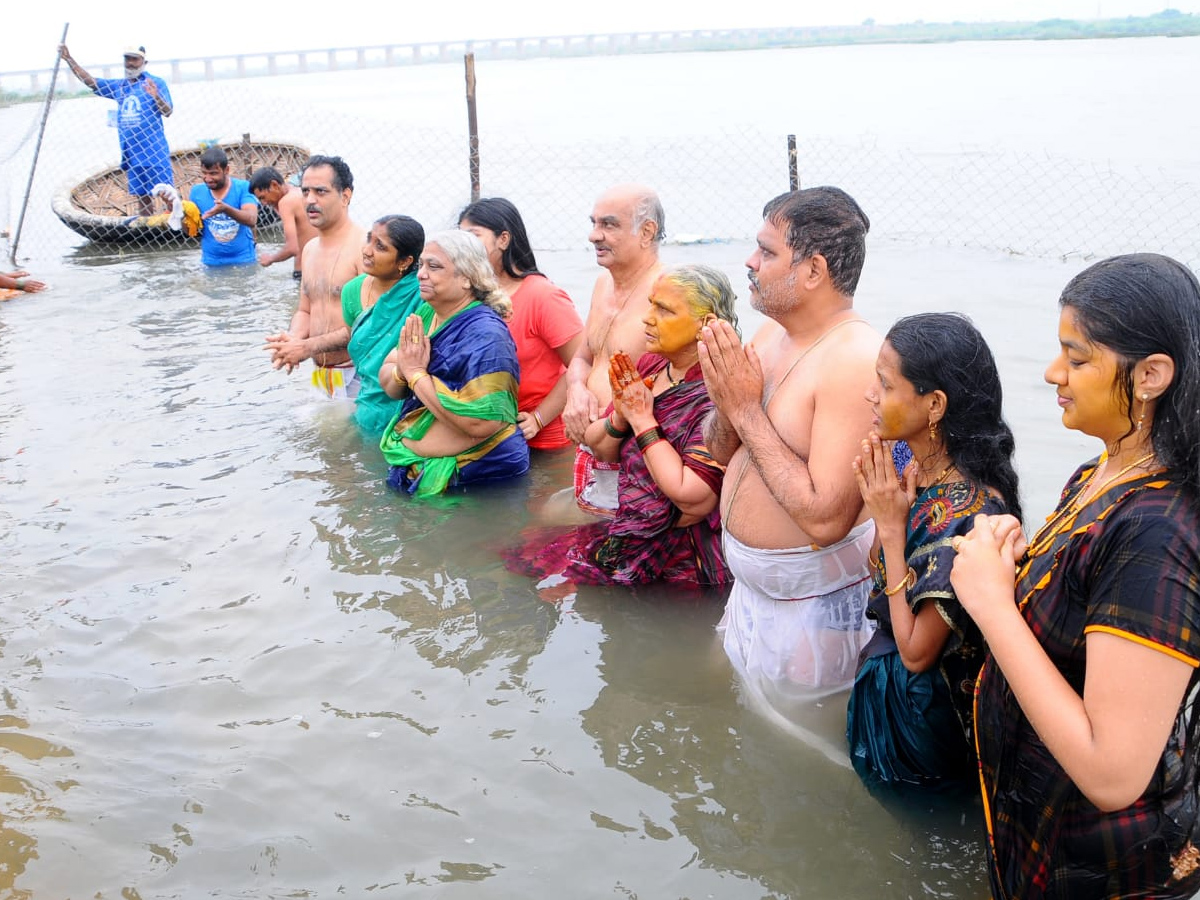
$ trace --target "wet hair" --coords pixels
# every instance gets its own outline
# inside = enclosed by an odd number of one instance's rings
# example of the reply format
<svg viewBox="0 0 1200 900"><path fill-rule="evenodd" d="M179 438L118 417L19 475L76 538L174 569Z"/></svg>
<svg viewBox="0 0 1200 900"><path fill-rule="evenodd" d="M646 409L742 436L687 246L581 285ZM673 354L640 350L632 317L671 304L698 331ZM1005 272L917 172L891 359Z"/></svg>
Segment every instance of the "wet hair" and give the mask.
<svg viewBox="0 0 1200 900"><path fill-rule="evenodd" d="M1094 264L1074 277L1063 291L1058 304L1074 311L1078 327L1088 341L1107 348L1119 356L1118 372L1112 389L1125 408L1132 434L1134 399L1133 370L1138 361L1159 352L1173 359L1175 376L1158 400L1150 431L1150 442L1160 463L1179 474L1193 498L1200 498L1200 286L1194 273L1179 261L1157 254L1141 253L1114 257Z"/></svg>
<svg viewBox="0 0 1200 900"><path fill-rule="evenodd" d="M640 188L635 196L632 217L632 232L637 233L646 222L652 222L655 226L655 242L662 243L666 237L665 216L665 211L656 192L647 188Z"/></svg>
<svg viewBox="0 0 1200 900"><path fill-rule="evenodd" d="M688 306L693 315L700 319L710 314L731 324L740 338L740 333L735 308L736 296L728 278L720 271L710 266L699 264L682 264L666 268L660 277L664 280L677 286L684 291Z"/></svg>
<svg viewBox="0 0 1200 900"><path fill-rule="evenodd" d="M793 264L819 254L825 258L832 286L847 297L853 297L865 260L865 238L870 226L869 219L854 199L843 190L829 185L784 193L769 201L764 208L762 217L786 231L786 242L793 252Z"/></svg>
<svg viewBox="0 0 1200 900"><path fill-rule="evenodd" d="M1012 463L1015 444L1013 433L1002 416L1002 387L992 352L980 333L967 317L953 313L926 313L898 319L885 337L899 358L901 375L911 383L919 396L940 389L946 396L946 411L939 424L949 456L958 470L977 485L997 490L1009 513L1020 519L1022 515L1017 474Z"/></svg>
<svg viewBox="0 0 1200 900"><path fill-rule="evenodd" d="M522 219L515 205L505 198L483 198L469 204L460 212L458 221L461 226L464 220L490 231L498 238L506 230L510 236L509 245L502 251L501 262L503 271L512 278L522 278L531 274L542 274L538 271L535 257Z"/></svg>
<svg viewBox="0 0 1200 900"><path fill-rule="evenodd" d="M257 169L252 175L249 181L249 190L254 193L268 189L272 183L277 183L281 185L285 183L284 179L277 169L268 166Z"/></svg>
<svg viewBox="0 0 1200 900"><path fill-rule="evenodd" d="M389 244L396 250L398 258L411 257L412 261L401 273L401 277L416 271L419 264L419 257L425 244L425 233L421 224L409 216L392 214L377 219L374 224L384 226Z"/></svg>
<svg viewBox="0 0 1200 900"><path fill-rule="evenodd" d="M215 167L228 168L229 161L226 153L220 146L214 146L206 149L202 154L199 161L201 167L210 169Z"/></svg>
<svg viewBox="0 0 1200 900"><path fill-rule="evenodd" d="M483 244L478 237L469 232L456 229L439 232L429 237L426 244L437 244L449 259L457 274L468 279L474 298L490 307L504 319L508 319L512 312L511 302L499 285Z"/></svg>
<svg viewBox="0 0 1200 900"><path fill-rule="evenodd" d="M335 190L339 192L348 189L353 190L353 178L350 168L340 156L314 155L307 160L302 171L306 171L310 168L321 166L329 166L333 172L332 184Z"/></svg>

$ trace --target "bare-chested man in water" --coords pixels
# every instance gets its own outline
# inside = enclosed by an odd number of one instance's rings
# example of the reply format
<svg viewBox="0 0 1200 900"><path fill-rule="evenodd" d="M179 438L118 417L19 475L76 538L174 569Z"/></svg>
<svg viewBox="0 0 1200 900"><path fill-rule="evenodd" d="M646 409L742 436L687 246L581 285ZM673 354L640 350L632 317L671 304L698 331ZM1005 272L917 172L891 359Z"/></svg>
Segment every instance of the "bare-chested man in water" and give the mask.
<svg viewBox="0 0 1200 900"><path fill-rule="evenodd" d="M767 204L755 251L748 260L751 305L770 319L744 349L733 330L720 321L703 330L700 356L707 387L716 407L705 433L711 454L728 465L720 499L726 560L736 579L721 624L726 652L752 692L776 706L846 688L854 677L858 653L870 635L864 619L868 588L868 554L873 538L873 523L864 517L851 463L873 420L864 396L873 383L881 336L853 309L853 297L865 257L866 215L848 194L831 186L786 193Z"/></svg>
<svg viewBox="0 0 1200 900"><path fill-rule="evenodd" d="M284 235L284 245L277 251L260 251L258 257L260 266L266 267L289 259L293 259L293 277L299 281L301 276L302 251L309 241L317 236L316 229L310 224L305 208L306 204L299 187L286 181L275 168L267 166L256 170L249 181L250 190L256 197L262 207L273 207L277 212Z"/></svg>
<svg viewBox="0 0 1200 900"><path fill-rule="evenodd" d="M665 215L657 194L646 186L622 185L606 191L596 202L591 218L593 227L589 237L603 271L594 286L585 328L586 340L568 368L568 395L562 417L569 439L580 442L588 425L603 413L611 400L608 360L618 350L623 350L635 361L645 352L645 326L642 320L647 313L649 292L661 269L658 249L665 236ZM612 515L617 507L616 464L597 463L586 445L580 444L575 465L575 495L580 508L598 515Z"/></svg>
<svg viewBox="0 0 1200 900"><path fill-rule="evenodd" d="M306 244L302 254L300 300L288 331L267 336L266 349L272 353L272 366L292 372L305 358L314 360L313 384L330 398L353 398L357 393L358 379L346 349L349 339L349 329L342 317L341 294L344 284L362 272L362 250L366 233L349 218L348 209L353 191L353 178L348 166L340 157L314 156L308 161L302 175L301 190L308 219L318 235Z"/></svg>

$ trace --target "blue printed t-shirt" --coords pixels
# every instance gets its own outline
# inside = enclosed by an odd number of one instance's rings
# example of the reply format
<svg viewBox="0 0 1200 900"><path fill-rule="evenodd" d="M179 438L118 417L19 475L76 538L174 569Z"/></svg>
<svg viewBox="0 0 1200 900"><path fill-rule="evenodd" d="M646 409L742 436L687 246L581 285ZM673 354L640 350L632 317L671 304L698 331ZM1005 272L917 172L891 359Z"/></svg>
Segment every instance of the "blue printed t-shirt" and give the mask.
<svg viewBox="0 0 1200 900"><path fill-rule="evenodd" d="M127 171L131 168L159 169L160 181L170 184L172 180L168 145L163 128L163 118L153 97L146 89L146 82L152 80L165 101L170 105L172 101L166 82L155 76L144 74L134 81L126 79L96 79L95 95L117 101L117 126L122 155L121 168Z"/></svg>
<svg viewBox="0 0 1200 900"><path fill-rule="evenodd" d="M256 247L253 229L242 224L225 214L221 213L204 220L201 236L202 262L210 266L222 266L256 262ZM228 190L223 200L227 205L239 209L248 202L258 205L257 199L249 189L248 181L230 177ZM190 201L196 204L202 215L215 206L216 202L208 186L202 183L193 186L190 191Z"/></svg>

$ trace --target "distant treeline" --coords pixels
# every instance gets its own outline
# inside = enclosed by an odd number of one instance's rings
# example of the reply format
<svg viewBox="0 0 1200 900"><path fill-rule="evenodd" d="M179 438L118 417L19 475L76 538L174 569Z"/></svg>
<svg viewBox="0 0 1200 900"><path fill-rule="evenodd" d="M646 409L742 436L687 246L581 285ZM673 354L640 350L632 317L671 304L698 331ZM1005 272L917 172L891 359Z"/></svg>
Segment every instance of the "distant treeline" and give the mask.
<svg viewBox="0 0 1200 900"><path fill-rule="evenodd" d="M769 28L726 30L691 30L599 35L440 42L428 45L437 49L430 55L419 49L427 45L397 45L410 53L394 62L386 45L372 48L378 58L355 62L340 61L336 68L363 68L384 65L446 62L448 47L476 53L481 60L782 48L867 44L899 44L977 41L1102 39L1158 36L1179 37L1200 35L1200 15L1167 9L1153 15L1094 20L1050 19L1035 22L929 23L921 21L883 26L870 18L854 26L784 26ZM192 63L194 71L174 67L170 77L176 81L255 76L332 70L332 57L340 52L354 53L355 47L291 53L318 53L328 57L323 64L318 60L299 67L294 60L276 71L267 67L252 71L223 71L214 75L202 58L186 61L168 61L174 66ZM10 80L1 71L0 107L44 97L48 71L16 74L33 76L29 90L11 90ZM90 92L77 90L56 96L85 96ZM223 59L252 57L256 54L237 54ZM380 55L387 49L388 62Z"/></svg>
<svg viewBox="0 0 1200 900"><path fill-rule="evenodd" d="M1184 13L1174 9L1167 9L1152 15L1087 21L1072 19L1050 19L1034 22L927 23L922 21L882 26L870 18L856 26L797 28L783 29L774 42L766 33L760 46L796 46L877 43L917 43L967 41L1096 39L1157 36L1179 37L1200 35L1200 15ZM730 47L745 46L731 42Z"/></svg>

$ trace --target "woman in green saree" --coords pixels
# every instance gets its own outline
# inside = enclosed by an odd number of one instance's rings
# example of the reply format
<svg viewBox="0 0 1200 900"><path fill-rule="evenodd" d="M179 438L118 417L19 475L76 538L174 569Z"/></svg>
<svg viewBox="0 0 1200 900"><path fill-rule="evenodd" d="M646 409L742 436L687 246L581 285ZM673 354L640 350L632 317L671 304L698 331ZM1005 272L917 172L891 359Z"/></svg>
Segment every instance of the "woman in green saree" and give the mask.
<svg viewBox="0 0 1200 900"><path fill-rule="evenodd" d="M424 230L416 220L404 215L387 215L377 220L372 226L363 249L363 267L365 271L345 285L342 292L343 319L351 330L348 351L362 382L356 400L355 420L369 435L378 436L400 408L400 401L389 396L380 385L378 375L384 360L397 343L406 319L421 302L417 277L418 259L425 242Z"/></svg>

